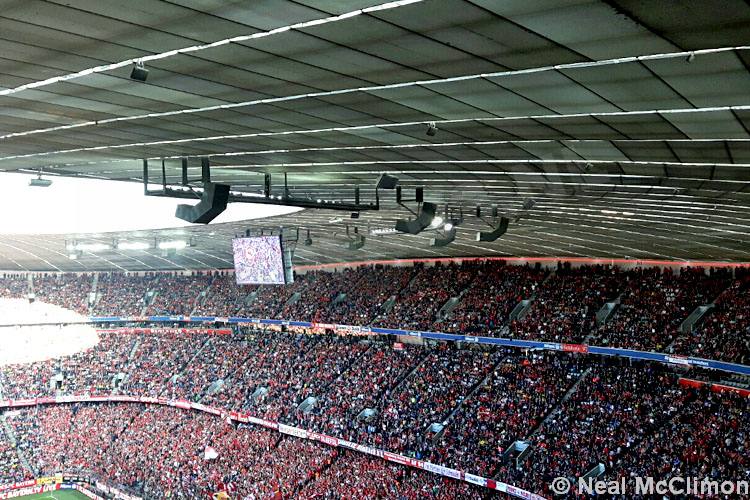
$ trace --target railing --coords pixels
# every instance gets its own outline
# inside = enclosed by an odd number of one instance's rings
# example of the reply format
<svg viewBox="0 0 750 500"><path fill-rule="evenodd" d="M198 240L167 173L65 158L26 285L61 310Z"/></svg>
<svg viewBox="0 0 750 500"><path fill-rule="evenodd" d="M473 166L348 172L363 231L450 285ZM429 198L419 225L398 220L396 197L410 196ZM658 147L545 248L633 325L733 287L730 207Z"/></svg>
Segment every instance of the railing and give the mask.
<svg viewBox="0 0 750 500"><path fill-rule="evenodd" d="M170 323L177 322L247 324L262 326L282 326L334 331L345 334L406 336L445 341L462 342L528 349L538 349L600 355L615 356L682 366L693 366L718 370L750 376L750 366L722 361L686 356L621 348L593 346L586 344L574 344L492 337L462 335L428 331L417 331L364 326L318 323L302 321L233 317L199 316L177 316L105 317L92 317L88 320L93 323L118 323L137 322Z"/></svg>

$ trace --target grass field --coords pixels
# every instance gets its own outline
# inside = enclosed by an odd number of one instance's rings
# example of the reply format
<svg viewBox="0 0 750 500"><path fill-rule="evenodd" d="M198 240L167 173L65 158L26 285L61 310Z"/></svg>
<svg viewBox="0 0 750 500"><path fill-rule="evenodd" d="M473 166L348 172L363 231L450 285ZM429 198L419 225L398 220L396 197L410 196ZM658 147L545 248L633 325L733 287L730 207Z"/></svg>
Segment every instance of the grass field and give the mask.
<svg viewBox="0 0 750 500"><path fill-rule="evenodd" d="M88 500L87 497L76 491L70 490L60 490L60 491L36 494L19 497L20 498L31 500L79 500L83 499Z"/></svg>

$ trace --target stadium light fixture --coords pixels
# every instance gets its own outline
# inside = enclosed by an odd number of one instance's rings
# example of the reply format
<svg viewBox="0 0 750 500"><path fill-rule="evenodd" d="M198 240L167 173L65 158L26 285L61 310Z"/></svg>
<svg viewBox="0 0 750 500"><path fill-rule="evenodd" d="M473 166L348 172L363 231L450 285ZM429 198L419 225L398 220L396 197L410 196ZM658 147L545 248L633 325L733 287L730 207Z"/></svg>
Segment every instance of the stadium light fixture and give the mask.
<svg viewBox="0 0 750 500"><path fill-rule="evenodd" d="M430 224L427 228L428 229L435 229L440 227L444 222L444 221L443 217L439 216L435 216Z"/></svg>
<svg viewBox="0 0 750 500"><path fill-rule="evenodd" d="M148 79L149 70L145 68L145 63L139 60L134 63L131 73L130 78L136 81L144 82Z"/></svg>
<svg viewBox="0 0 750 500"><path fill-rule="evenodd" d="M162 250L180 250L186 248L189 244L184 240L171 240L169 241L163 241L158 243L158 248Z"/></svg>
<svg viewBox="0 0 750 500"><path fill-rule="evenodd" d="M500 223L490 231L477 232L476 237L476 241L487 242L494 242L504 234L507 230L509 222L509 219L505 217L500 217Z"/></svg>
<svg viewBox="0 0 750 500"><path fill-rule="evenodd" d="M410 220L400 219L396 221L395 228L399 232L417 235L433 224L434 220L436 219L435 214L437 207L434 203L426 202L422 204L420 214L414 219ZM442 217L440 222L442 223Z"/></svg>
<svg viewBox="0 0 750 500"><path fill-rule="evenodd" d="M90 252L96 252L109 250L112 248L111 245L103 243L81 243L76 245L76 250Z"/></svg>
<svg viewBox="0 0 750 500"><path fill-rule="evenodd" d="M383 173L379 178L376 185L376 189L395 189L395 188L399 182L399 179L393 176Z"/></svg>
<svg viewBox="0 0 750 500"><path fill-rule="evenodd" d="M451 229L444 231L442 235L431 239L430 244L431 247L444 247L448 245L454 241L456 236L456 227L451 224Z"/></svg>
<svg viewBox="0 0 750 500"><path fill-rule="evenodd" d="M148 243L144 242L118 242L116 246L117 250L146 250L151 247Z"/></svg>
<svg viewBox="0 0 750 500"><path fill-rule="evenodd" d="M29 186L34 187L50 187L52 184L52 180L48 179L43 179L42 176L41 169L40 171L37 178L32 178L29 182Z"/></svg>

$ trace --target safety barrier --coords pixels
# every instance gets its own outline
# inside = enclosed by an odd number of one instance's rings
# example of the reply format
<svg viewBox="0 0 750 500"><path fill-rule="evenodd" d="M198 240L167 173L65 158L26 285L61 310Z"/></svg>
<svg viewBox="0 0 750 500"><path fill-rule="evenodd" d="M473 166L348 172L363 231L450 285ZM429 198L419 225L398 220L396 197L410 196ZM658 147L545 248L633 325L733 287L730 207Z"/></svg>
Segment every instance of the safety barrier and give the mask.
<svg viewBox="0 0 750 500"><path fill-rule="evenodd" d="M603 347L584 344L570 344L494 337L474 336L428 331L420 331L349 325L320 323L300 321L237 317L193 316L146 316L130 317L108 316L106 317L90 317L92 323L120 323L135 322L172 323L176 322L203 323L245 324L261 326L279 326L303 328L317 330L330 330L341 334L360 335L381 335L406 336L436 340L473 343L527 349L538 349L622 357L664 363L674 365L693 366L718 370L750 376L750 366L695 357L611 347Z"/></svg>

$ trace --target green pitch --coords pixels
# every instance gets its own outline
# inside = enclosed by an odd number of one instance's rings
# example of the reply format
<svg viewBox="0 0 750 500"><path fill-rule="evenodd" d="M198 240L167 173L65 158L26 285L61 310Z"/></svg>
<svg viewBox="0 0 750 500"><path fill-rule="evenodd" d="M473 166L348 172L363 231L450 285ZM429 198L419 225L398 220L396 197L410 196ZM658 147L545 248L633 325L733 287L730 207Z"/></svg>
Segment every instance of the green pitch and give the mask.
<svg viewBox="0 0 750 500"><path fill-rule="evenodd" d="M88 498L82 494L76 491L72 490L59 490L59 491L29 495L18 498L33 500L88 500Z"/></svg>

